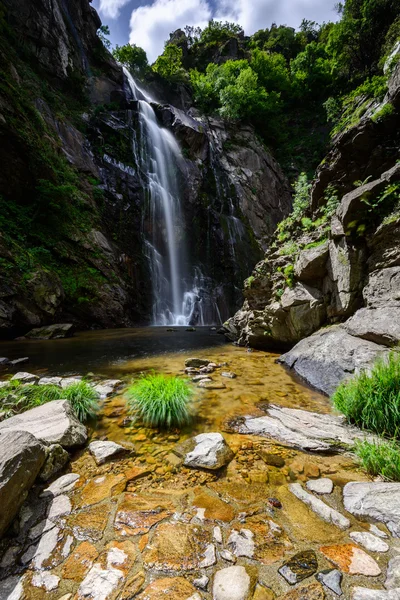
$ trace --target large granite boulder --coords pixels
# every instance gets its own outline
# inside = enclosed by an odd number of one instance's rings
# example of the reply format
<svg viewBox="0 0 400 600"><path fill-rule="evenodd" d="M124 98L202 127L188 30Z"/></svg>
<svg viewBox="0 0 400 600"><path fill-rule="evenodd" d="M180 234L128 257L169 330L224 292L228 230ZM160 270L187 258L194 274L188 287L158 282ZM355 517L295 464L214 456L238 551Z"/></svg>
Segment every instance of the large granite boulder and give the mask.
<svg viewBox="0 0 400 600"><path fill-rule="evenodd" d="M345 324L345 330L351 335L383 345L392 346L397 345L400 341L400 303L397 307L389 306L381 306L377 308L363 308L357 311Z"/></svg>
<svg viewBox="0 0 400 600"><path fill-rule="evenodd" d="M33 435L42 442L49 445L58 444L66 448L84 445L87 439L87 430L77 419L71 406L67 400L56 400L30 410L26 412L8 419L0 424L0 434L18 431L22 431L27 432Z"/></svg>
<svg viewBox="0 0 400 600"><path fill-rule="evenodd" d="M345 379L362 370L371 367L377 357L384 355L387 349L373 342L354 337L347 332L343 327L335 325L329 328L322 329L311 336L302 340L291 350L279 359L282 364L294 369L296 373L317 389L329 395L333 393L338 385Z"/></svg>
<svg viewBox="0 0 400 600"><path fill-rule="evenodd" d="M0 537L2 536L23 503L31 486L32 486L46 459L46 447L28 431L1 431L0 436L0 445L1 449L0 458Z"/></svg>
<svg viewBox="0 0 400 600"><path fill-rule="evenodd" d="M346 425L343 417L327 414L323 414L272 405L267 409L267 415L262 417L246 417L243 421L239 420L232 424L233 428L240 433L247 435L251 434L271 438L292 447L298 448L304 451L327 452L335 452L351 448L356 441L368 437L373 438L356 428Z"/></svg>

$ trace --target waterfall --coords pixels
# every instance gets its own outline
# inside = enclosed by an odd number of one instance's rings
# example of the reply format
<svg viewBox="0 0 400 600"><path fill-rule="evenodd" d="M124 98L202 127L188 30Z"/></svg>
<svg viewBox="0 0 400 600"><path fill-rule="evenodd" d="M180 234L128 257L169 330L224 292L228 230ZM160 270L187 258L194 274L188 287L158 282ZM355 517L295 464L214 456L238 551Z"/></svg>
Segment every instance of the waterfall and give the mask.
<svg viewBox="0 0 400 600"><path fill-rule="evenodd" d="M192 277L188 276L187 256L182 228L183 220L180 199L179 187L176 174L179 164L183 160L179 146L173 135L167 129L160 126L152 105L154 101L146 92L139 87L129 72L124 70L134 98L138 102L139 116L139 137L134 140L133 154L142 174L149 206L149 218L145 233L145 254L149 265L153 294L152 319L154 325L209 325L221 322L216 296L212 298L206 290L213 287L197 266Z"/></svg>

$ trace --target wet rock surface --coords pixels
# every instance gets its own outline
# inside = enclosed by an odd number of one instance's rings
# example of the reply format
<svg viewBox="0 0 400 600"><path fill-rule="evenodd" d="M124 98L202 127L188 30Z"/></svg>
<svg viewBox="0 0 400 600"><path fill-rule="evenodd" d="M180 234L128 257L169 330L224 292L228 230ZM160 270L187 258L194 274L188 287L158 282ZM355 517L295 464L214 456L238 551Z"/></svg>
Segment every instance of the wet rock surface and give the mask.
<svg viewBox="0 0 400 600"><path fill-rule="evenodd" d="M184 464L189 467L216 470L224 466L233 458L233 454L223 437L220 433L208 433L196 436L191 443L194 449L187 453L184 459Z"/></svg>
<svg viewBox="0 0 400 600"><path fill-rule="evenodd" d="M309 551L305 551L294 556L279 569L278 571L286 580L290 585L294 585L300 582L316 573L318 566L317 557L314 551L310 550Z"/></svg>

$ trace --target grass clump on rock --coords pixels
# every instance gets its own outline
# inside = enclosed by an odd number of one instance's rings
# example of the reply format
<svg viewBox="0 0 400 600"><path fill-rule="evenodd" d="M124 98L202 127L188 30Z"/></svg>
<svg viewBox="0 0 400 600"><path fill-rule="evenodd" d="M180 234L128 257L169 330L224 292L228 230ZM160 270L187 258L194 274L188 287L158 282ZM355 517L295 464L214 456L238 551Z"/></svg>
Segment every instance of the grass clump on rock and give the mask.
<svg viewBox="0 0 400 600"><path fill-rule="evenodd" d="M98 409L98 402L99 398L97 392L88 383L81 381L70 385L64 389L56 385L37 385L29 384L25 385L18 381L11 381L7 386L0 388L0 412L3 413L3 418L8 418L44 404L54 400L65 399L69 401L78 419L83 422L89 418L94 417Z"/></svg>
<svg viewBox="0 0 400 600"><path fill-rule="evenodd" d="M400 481L400 447L396 441L392 440L382 440L375 442L364 441L356 443L355 451L361 465L370 475L375 476L379 475L388 480L393 481Z"/></svg>
<svg viewBox="0 0 400 600"><path fill-rule="evenodd" d="M149 374L142 377L132 384L128 390L128 403L131 412L143 421L146 426L162 428L180 427L190 421L189 407L189 403L193 394L191 386L185 381L177 377L153 374Z"/></svg>
<svg viewBox="0 0 400 600"><path fill-rule="evenodd" d="M353 379L340 385L332 397L335 407L345 415L350 422L361 428L370 430L386 437L397 438L400 432L400 353L393 351L384 359L379 359L370 372L362 372Z"/></svg>

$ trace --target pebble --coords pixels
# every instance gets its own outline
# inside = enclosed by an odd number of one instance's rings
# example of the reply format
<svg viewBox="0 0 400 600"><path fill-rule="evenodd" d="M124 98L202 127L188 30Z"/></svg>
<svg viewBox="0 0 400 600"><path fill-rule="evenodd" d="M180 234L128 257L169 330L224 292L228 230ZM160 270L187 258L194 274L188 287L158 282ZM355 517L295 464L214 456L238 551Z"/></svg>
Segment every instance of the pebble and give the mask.
<svg viewBox="0 0 400 600"><path fill-rule="evenodd" d="M306 485L307 489L315 493L320 494L331 494L333 490L334 485L331 479L327 478L320 478L322 479L312 480L307 482Z"/></svg>
<svg viewBox="0 0 400 600"><path fill-rule="evenodd" d="M244 566L232 566L218 571L215 575L213 585L213 600L245 600L249 597L251 586L251 579Z"/></svg>
<svg viewBox="0 0 400 600"><path fill-rule="evenodd" d="M313 550L309 550L298 553L278 569L279 574L291 585L294 585L313 575L318 570L318 563L316 555Z"/></svg>
<svg viewBox="0 0 400 600"><path fill-rule="evenodd" d="M52 591L58 588L60 582L60 578L45 571L44 572L40 572L33 575L31 582L32 586L44 589L48 592Z"/></svg>
<svg viewBox="0 0 400 600"><path fill-rule="evenodd" d="M325 546L320 548L320 550L325 557L334 564L342 571L351 575L362 575L374 577L381 575L381 570L377 562L370 556L360 548L352 544L341 545Z"/></svg>
<svg viewBox="0 0 400 600"><path fill-rule="evenodd" d="M215 526L213 530L213 538L216 543L222 544L223 542L222 534L221 529L219 526Z"/></svg>
<svg viewBox="0 0 400 600"><path fill-rule="evenodd" d="M280 509L282 508L282 504L277 498L271 497L272 498L268 498L268 503L275 508Z"/></svg>
<svg viewBox="0 0 400 600"><path fill-rule="evenodd" d="M341 584L343 577L342 573L336 569L332 569L330 570L326 570L322 571L316 575L316 579L326 587L330 590L334 592L336 595L341 596L342 594Z"/></svg>
<svg viewBox="0 0 400 600"><path fill-rule="evenodd" d="M310 494L305 491L300 484L297 483L289 485L289 490L300 500L308 506L321 518L325 521L333 524L344 530L349 528L351 524L349 519L337 511L326 504L321 500Z"/></svg>
<svg viewBox="0 0 400 600"><path fill-rule="evenodd" d="M221 558L229 562L235 563L236 561L236 559L234 555L229 551L224 549L220 553Z"/></svg>
<svg viewBox="0 0 400 600"><path fill-rule="evenodd" d="M370 524L370 532L377 536L381 538L387 538L389 537L387 533L386 533L375 525L376 524Z"/></svg>
<svg viewBox="0 0 400 600"><path fill-rule="evenodd" d="M205 575L201 576L203 577L198 578L193 581L193 585L197 588L204 590L206 590L209 582L209 578Z"/></svg>
<svg viewBox="0 0 400 600"><path fill-rule="evenodd" d="M233 379L237 378L237 375L235 373L231 372L221 372L221 376L226 378Z"/></svg>
<svg viewBox="0 0 400 600"><path fill-rule="evenodd" d="M237 557L242 557L253 558L255 550L255 544L253 540L254 534L250 530L246 529L241 529L239 532L235 530L232 531L227 543L233 554Z"/></svg>
<svg viewBox="0 0 400 600"><path fill-rule="evenodd" d="M350 538L357 543L362 546L366 549L373 552L387 552L389 549L389 545L384 541L371 533L367 532L350 532Z"/></svg>

